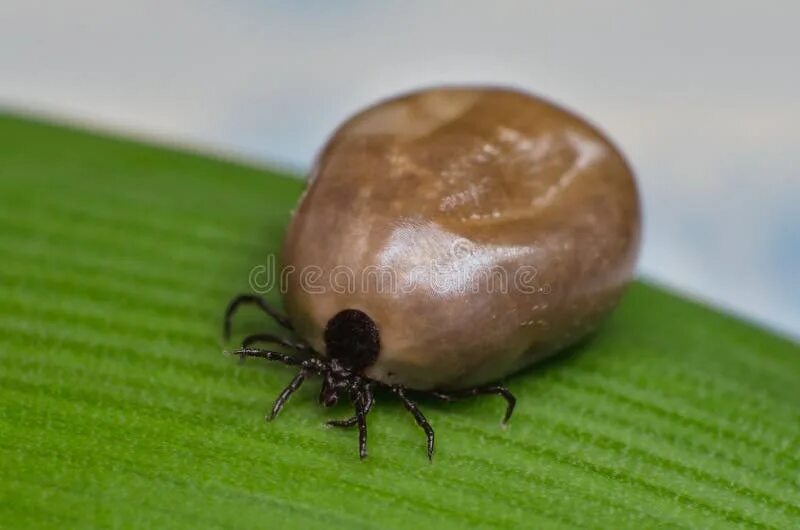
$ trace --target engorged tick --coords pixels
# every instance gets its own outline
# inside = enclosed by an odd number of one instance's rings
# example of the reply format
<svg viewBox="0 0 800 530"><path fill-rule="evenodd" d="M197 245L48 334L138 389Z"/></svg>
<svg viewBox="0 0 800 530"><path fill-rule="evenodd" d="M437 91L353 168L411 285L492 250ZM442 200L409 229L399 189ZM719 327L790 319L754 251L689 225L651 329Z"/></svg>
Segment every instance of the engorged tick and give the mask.
<svg viewBox="0 0 800 530"><path fill-rule="evenodd" d="M613 308L632 275L639 247L640 211L635 179L621 154L600 132L578 117L536 97L513 90L477 87L442 87L413 92L370 107L343 123L323 148L287 232L282 257L284 267L292 267L283 301L289 317L277 313L259 296L247 294L234 298L225 313L225 336L229 337L232 316L241 304L255 304L296 336L294 340L263 333L246 337L236 355L268 359L299 367L299 372L278 397L267 419L272 419L308 376L321 376L320 403L329 407L345 395L354 405L353 417L328 422L332 427L358 427L360 458L366 457L367 417L375 401L375 390L382 387L398 397L426 434L428 458L434 453L434 432L408 391L428 394L447 401L483 394L498 394L508 401L503 423L509 420L516 402L511 392L497 381L565 348L590 333ZM257 343L273 343L294 350L295 354L253 347ZM324 285L310 285L304 271L312 269Z"/></svg>

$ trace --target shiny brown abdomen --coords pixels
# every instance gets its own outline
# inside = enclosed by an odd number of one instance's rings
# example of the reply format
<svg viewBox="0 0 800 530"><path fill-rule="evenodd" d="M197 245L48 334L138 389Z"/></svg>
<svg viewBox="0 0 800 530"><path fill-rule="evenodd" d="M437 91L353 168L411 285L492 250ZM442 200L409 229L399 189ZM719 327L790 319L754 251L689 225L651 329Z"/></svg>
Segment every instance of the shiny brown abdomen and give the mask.
<svg viewBox="0 0 800 530"><path fill-rule="evenodd" d="M342 309L355 308L366 312L377 323L382 340L378 361L365 372L368 377L417 389L468 387L496 380L557 351L587 335L614 306L633 273L639 245L640 213L635 179L622 156L604 136L580 118L538 98L502 88L432 88L389 100L362 111L339 128L322 150L288 230L282 258L284 266L294 266L284 303L301 336L324 353L323 331L328 320Z"/></svg>

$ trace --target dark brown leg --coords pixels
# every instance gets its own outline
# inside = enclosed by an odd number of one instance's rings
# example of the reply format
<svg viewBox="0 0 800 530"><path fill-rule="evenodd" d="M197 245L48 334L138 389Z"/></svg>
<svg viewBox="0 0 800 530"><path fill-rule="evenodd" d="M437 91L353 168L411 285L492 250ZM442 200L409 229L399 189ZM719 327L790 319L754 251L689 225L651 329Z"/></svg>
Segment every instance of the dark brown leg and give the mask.
<svg viewBox="0 0 800 530"><path fill-rule="evenodd" d="M449 393L435 392L430 393L438 398L448 402L454 401L479 395L492 394L499 395L505 399L507 403L506 411L501 424L506 425L515 409L516 399L506 386L499 385L479 387Z"/></svg>
<svg viewBox="0 0 800 530"><path fill-rule="evenodd" d="M367 429L365 405L361 395L359 395L355 402L357 424L359 433L359 456L362 461L367 455Z"/></svg>
<svg viewBox="0 0 800 530"><path fill-rule="evenodd" d="M357 416L355 415L349 418L340 420L327 420L326 425L333 427L351 427L357 425Z"/></svg>
<svg viewBox="0 0 800 530"><path fill-rule="evenodd" d="M292 366L302 366L308 368L312 367L312 360L305 360L286 353L269 350L249 348L241 348L231 353L234 355L238 355L243 359L246 357L262 358L267 360L280 362Z"/></svg>
<svg viewBox="0 0 800 530"><path fill-rule="evenodd" d="M250 304L254 305L260 309L283 327L293 331L292 326L288 318L282 315L268 305L262 296L247 294L242 294L235 297L229 304L225 312L223 328L223 333L225 341L229 339L231 330L232 318L239 307L244 304Z"/></svg>
<svg viewBox="0 0 800 530"><path fill-rule="evenodd" d="M358 421L357 414L349 418L341 420L330 420L325 423L329 426L338 427L351 427L357 425ZM364 415L366 416L370 411L374 404L374 396L371 387L366 387L362 394L364 399Z"/></svg>
<svg viewBox="0 0 800 530"><path fill-rule="evenodd" d="M418 425L422 428L426 435L427 441L427 456L431 461L434 449L434 432L430 424L414 402L407 397L403 388L401 387L391 387L391 389L402 401L407 410L411 413Z"/></svg>
<svg viewBox="0 0 800 530"><path fill-rule="evenodd" d="M301 370L283 390L275 401L270 413L266 419L269 421L273 420L281 410L289 398L301 385L307 376L307 372L305 370Z"/></svg>
<svg viewBox="0 0 800 530"><path fill-rule="evenodd" d="M242 348L249 349L252 345L260 342L265 343L270 343L285 346L300 351L304 351L308 348L306 345L299 342L284 338L275 335L264 333L257 333L245 337L242 342Z"/></svg>

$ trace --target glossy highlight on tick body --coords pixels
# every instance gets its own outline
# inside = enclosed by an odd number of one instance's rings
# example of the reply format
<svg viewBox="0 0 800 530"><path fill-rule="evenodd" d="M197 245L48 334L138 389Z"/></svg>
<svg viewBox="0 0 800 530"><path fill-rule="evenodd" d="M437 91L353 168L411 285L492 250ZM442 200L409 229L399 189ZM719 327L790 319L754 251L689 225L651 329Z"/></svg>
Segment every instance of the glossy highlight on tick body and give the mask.
<svg viewBox="0 0 800 530"><path fill-rule="evenodd" d="M433 451L434 432L408 392L425 392L447 400L492 392L507 399L506 421L514 408L514 397L498 380L567 347L591 332L614 307L634 271L640 236L640 207L634 176L620 152L596 129L578 117L546 101L518 91L488 87L443 87L412 92L377 104L353 116L335 131L320 153L288 229L281 264L300 271L313 267L325 274L337 270L390 270L409 290L387 290L368 282L349 290L323 289L312 293L295 274L286 280L284 298L288 318L278 314L256 295L236 297L226 312L226 334L230 329L230 318L241 303L255 303L293 333L293 341L263 334L248 337L238 355L271 359L298 366L299 374L280 395L270 416L274 417L291 394L312 374L323 378L320 402L329 406L345 395L354 404L354 416L330 425L359 428L360 456L366 456L366 418L375 401L375 388L384 387L400 399L426 434L429 458ZM548 288L491 290L474 281L489 270L502 271L511 278L520 270L535 271L536 282ZM278 343L298 352L292 355L251 347L257 343ZM420 273L434 262L441 275Z"/></svg>

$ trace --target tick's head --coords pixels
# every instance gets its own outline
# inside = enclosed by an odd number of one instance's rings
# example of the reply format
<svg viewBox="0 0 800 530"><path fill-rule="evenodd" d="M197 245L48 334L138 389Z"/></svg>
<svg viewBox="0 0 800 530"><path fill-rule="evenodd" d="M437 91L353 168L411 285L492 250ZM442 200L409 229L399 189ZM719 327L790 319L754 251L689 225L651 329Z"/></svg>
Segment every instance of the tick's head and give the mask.
<svg viewBox="0 0 800 530"><path fill-rule="evenodd" d="M335 360L344 368L356 373L362 373L364 369L374 364L378 357L380 350L380 338L378 329L374 321L364 312L354 309L346 309L338 313L327 322L324 335L327 356Z"/></svg>

